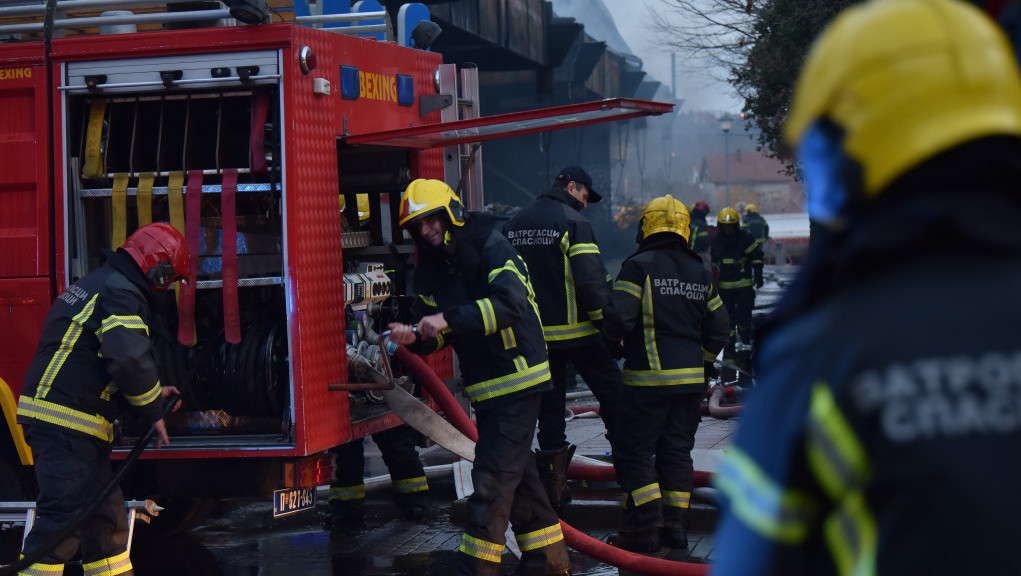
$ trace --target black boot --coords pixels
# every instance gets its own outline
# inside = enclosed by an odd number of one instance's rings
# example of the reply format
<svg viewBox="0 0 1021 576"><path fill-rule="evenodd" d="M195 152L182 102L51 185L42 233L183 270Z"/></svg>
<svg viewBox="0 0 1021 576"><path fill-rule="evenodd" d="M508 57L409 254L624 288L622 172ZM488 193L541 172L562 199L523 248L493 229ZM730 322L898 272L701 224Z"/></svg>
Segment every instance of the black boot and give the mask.
<svg viewBox="0 0 1021 576"><path fill-rule="evenodd" d="M660 529L660 541L663 546L674 549L686 549L688 545L685 528L666 526Z"/></svg>
<svg viewBox="0 0 1021 576"><path fill-rule="evenodd" d="M544 451L536 449L535 454L536 465L545 490L552 506L559 516L566 505L571 499L567 481L567 472L570 462L577 447L569 444L557 450Z"/></svg>
<svg viewBox="0 0 1021 576"><path fill-rule="evenodd" d="M660 532L658 527L649 529L634 531L623 531L609 537L608 542L611 545L626 550L642 553L651 553L659 551L661 547L660 540Z"/></svg>

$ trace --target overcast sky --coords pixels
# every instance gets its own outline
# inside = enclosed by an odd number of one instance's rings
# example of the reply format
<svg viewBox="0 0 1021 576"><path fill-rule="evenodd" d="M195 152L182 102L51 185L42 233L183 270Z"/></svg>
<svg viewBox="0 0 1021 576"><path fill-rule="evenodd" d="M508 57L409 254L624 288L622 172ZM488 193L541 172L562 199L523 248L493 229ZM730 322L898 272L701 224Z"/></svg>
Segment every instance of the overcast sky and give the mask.
<svg viewBox="0 0 1021 576"><path fill-rule="evenodd" d="M632 50L643 62L643 69L656 80L669 87L671 83L671 56L669 48L658 44L649 24L651 18L645 0L603 0L604 4L613 17L621 34ZM729 84L721 81L712 81L707 75L685 68L683 62L678 62L677 71L677 96L685 100L683 111L704 110L735 113L740 112L743 103Z"/></svg>

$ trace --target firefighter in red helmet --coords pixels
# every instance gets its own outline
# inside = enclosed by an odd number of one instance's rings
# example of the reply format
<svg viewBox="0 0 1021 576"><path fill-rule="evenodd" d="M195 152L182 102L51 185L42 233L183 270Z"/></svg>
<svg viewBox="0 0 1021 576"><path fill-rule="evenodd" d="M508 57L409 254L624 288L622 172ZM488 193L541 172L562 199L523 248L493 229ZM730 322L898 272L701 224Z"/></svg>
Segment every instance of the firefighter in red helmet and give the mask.
<svg viewBox="0 0 1021 576"><path fill-rule="evenodd" d="M550 389L550 370L537 306L525 262L485 214L468 212L455 193L443 181L419 179L410 183L401 200L400 225L412 235L418 247L418 264L413 285L418 296L412 315L418 318L417 331L407 324L390 323L391 340L417 353L429 353L451 344L457 354L464 387L476 411L478 439L472 477L474 491L468 498L466 526L458 552L456 574L498 575L509 520L522 553L518 573L541 575L569 574L569 560L559 520L549 501L532 458L531 447L540 410L541 393Z"/></svg>
<svg viewBox="0 0 1021 576"><path fill-rule="evenodd" d="M116 487L102 505L61 543L52 542L74 519L78 511L91 505L111 479L110 452L114 423L124 402L143 420L154 423L157 448L170 442L161 416L163 399L180 392L173 386L161 386L153 351L154 323L161 298L155 291L163 291L188 275L189 254L182 235L169 224L153 223L136 230L116 252L104 251L105 261L101 267L68 287L54 302L46 318L37 349L28 370L16 414L33 452L38 487L37 519L23 546L26 558L43 555L22 574L59 574L80 546L84 575L133 573L125 545L128 527L122 492ZM56 543L52 551L43 549Z"/></svg>

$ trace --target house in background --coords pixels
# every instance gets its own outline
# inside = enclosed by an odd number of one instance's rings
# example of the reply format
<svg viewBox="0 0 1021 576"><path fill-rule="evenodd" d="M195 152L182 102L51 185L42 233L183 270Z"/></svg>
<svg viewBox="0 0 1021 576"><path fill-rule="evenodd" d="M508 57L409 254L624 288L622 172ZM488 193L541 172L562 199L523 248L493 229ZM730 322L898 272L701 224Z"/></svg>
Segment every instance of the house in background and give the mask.
<svg viewBox="0 0 1021 576"><path fill-rule="evenodd" d="M698 180L707 197L712 199L712 210L717 213L726 203L726 188L729 181L731 207L736 207L741 203L754 203L761 214L805 213L803 185L785 172L785 164L758 151L743 151L739 149L729 154L729 162L724 154L705 154L698 172Z"/></svg>

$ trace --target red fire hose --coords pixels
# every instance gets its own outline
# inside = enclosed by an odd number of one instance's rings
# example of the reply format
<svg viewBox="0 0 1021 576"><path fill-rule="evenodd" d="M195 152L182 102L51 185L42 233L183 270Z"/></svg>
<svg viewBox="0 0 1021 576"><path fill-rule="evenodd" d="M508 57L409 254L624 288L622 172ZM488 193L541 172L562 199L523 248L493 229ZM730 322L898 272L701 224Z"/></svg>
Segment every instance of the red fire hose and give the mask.
<svg viewBox="0 0 1021 576"><path fill-rule="evenodd" d="M641 555L615 547L595 539L575 529L561 519L561 526L567 544L578 551L602 562L631 571L658 576L706 576L709 572L709 565L680 562ZM421 358L400 345L394 354L395 358L402 363L429 392L455 427L469 438L477 442L478 436L475 426L455 401L453 396L443 383ZM587 468L613 471L612 467L586 466ZM696 477L707 473L695 471ZM571 470L577 468L572 464Z"/></svg>

